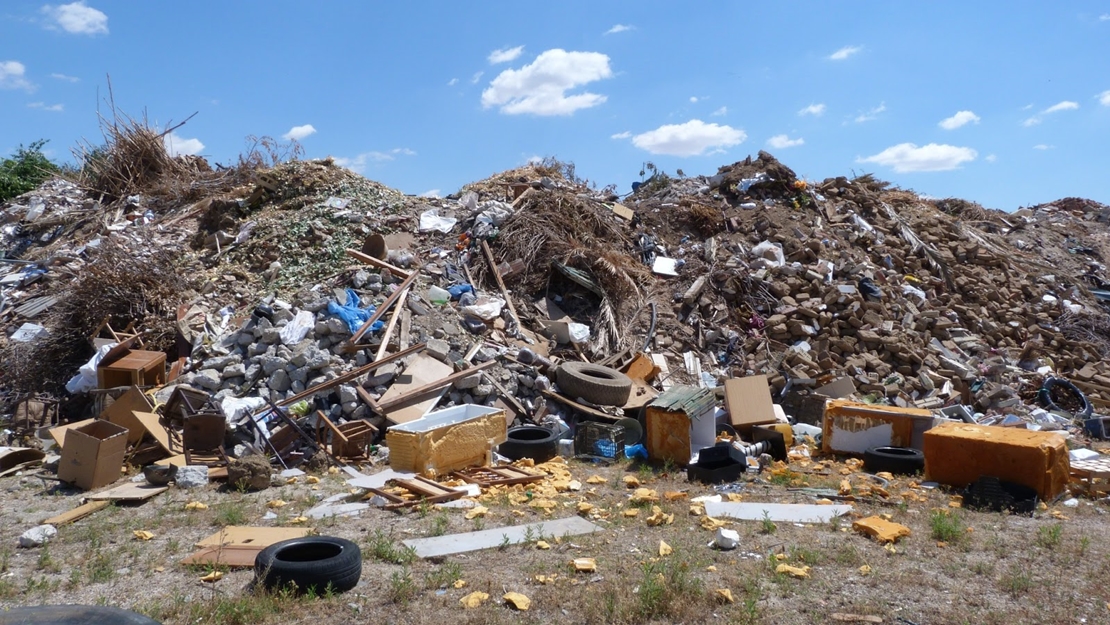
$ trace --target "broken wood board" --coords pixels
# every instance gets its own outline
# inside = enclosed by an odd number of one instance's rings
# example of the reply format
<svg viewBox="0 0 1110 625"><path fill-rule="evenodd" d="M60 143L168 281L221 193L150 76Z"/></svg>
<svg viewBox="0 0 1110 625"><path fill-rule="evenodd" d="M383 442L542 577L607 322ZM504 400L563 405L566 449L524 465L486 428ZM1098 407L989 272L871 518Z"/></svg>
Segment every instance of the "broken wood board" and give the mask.
<svg viewBox="0 0 1110 625"><path fill-rule="evenodd" d="M535 475L509 465L494 467L472 467L452 472L450 475L472 484L477 484L483 488L487 488L496 485L505 485L529 483L545 480L546 475Z"/></svg>
<svg viewBox="0 0 1110 625"><path fill-rule="evenodd" d="M88 495L87 499L91 501L97 501L101 500L112 501L141 501L149 499L168 490L169 486L157 486L147 483L129 482L94 494Z"/></svg>
<svg viewBox="0 0 1110 625"><path fill-rule="evenodd" d="M84 518L108 506L112 503L107 500L88 501L87 502L68 511L45 520L41 523L56 526L68 524Z"/></svg>
<svg viewBox="0 0 1110 625"><path fill-rule="evenodd" d="M378 402L382 403L425 385L442 379L453 373L453 367L429 355L421 354L406 367L405 372L397 377L397 381L379 398ZM400 424L420 418L435 406L449 389L449 385L414 399L413 403L409 403L388 411L385 416L391 423Z"/></svg>
<svg viewBox="0 0 1110 625"><path fill-rule="evenodd" d="M397 480L397 487L407 491L417 497L409 498L382 489L374 488L370 489L371 492L389 501L383 508L388 509L394 509L408 507L415 505L429 503L441 503L458 499L465 495L466 491L453 489L418 475L410 480Z"/></svg>
<svg viewBox="0 0 1110 625"><path fill-rule="evenodd" d="M44 452L36 449L20 447L0 447L0 470L5 474L9 473L13 469L17 470L43 460L45 456Z"/></svg>
<svg viewBox="0 0 1110 625"><path fill-rule="evenodd" d="M140 442L145 432L145 425L135 417L134 413L139 412L149 414L153 407L143 392L136 386L132 386L121 395L109 406L100 413L99 418L107 420L112 423L128 429L128 444L134 444Z"/></svg>
<svg viewBox="0 0 1110 625"><path fill-rule="evenodd" d="M758 521L768 519L775 522L828 523L832 518L841 516L853 511L850 505L789 504L733 502L705 502L705 515L712 517L723 517L741 520Z"/></svg>
<svg viewBox="0 0 1110 625"><path fill-rule="evenodd" d="M557 520L471 532L401 541L405 546L411 548L420 558L430 558L493 548L506 544L518 544L534 540L539 536L568 536L592 533L603 528L577 516Z"/></svg>
<svg viewBox="0 0 1110 625"><path fill-rule="evenodd" d="M195 544L196 548L225 546L244 547L265 547L284 540L303 537L311 535L314 529L305 527L296 528L280 527L228 526L215 533L202 539Z"/></svg>
<svg viewBox="0 0 1110 625"><path fill-rule="evenodd" d="M615 422L623 418L623 416L618 416L606 413L596 409L586 406L557 393L549 390L542 390L541 394L550 399L560 402L569 407L580 412L602 419Z"/></svg>
<svg viewBox="0 0 1110 625"><path fill-rule="evenodd" d="M154 413L148 412L135 411L130 414L141 428L140 433L140 438L143 431L150 434L159 447L160 447L168 453L172 453L170 446L170 436L168 430L161 424L159 415Z"/></svg>

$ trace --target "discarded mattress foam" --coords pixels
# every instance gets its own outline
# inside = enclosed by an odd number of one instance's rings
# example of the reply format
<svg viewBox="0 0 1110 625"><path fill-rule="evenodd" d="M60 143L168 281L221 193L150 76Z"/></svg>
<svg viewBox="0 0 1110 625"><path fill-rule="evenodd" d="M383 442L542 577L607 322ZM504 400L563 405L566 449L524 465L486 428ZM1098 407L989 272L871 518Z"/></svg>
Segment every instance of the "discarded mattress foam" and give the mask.
<svg viewBox="0 0 1110 625"><path fill-rule="evenodd" d="M386 443L390 450L390 466L397 471L409 471L421 474L440 475L470 466L490 464L492 447L506 441L507 428L504 410L484 406L467 404L432 412L419 419L390 427L386 435Z"/></svg>
<svg viewBox="0 0 1110 625"><path fill-rule="evenodd" d="M1020 429L950 422L941 424L924 434L925 471L927 479L959 487L963 487L983 476L990 476L1024 485L1035 490L1043 500L1051 500L1064 490L1069 478L1070 463L1065 438L1058 434Z"/></svg>

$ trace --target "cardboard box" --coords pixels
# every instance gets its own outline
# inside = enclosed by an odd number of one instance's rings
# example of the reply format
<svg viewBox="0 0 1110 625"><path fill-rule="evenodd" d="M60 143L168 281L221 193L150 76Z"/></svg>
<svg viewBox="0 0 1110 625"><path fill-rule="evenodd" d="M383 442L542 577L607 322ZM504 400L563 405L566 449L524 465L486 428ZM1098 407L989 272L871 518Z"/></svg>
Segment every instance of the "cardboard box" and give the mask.
<svg viewBox="0 0 1110 625"><path fill-rule="evenodd" d="M407 471L435 476L471 466L484 466L490 464L492 448L507 439L507 427L504 410L484 406L468 404L431 412L419 419L390 427L386 435L386 443L390 451L390 466L397 471Z"/></svg>
<svg viewBox="0 0 1110 625"><path fill-rule="evenodd" d="M924 434L925 471L927 479L959 487L965 486L983 476L990 476L1029 487L1037 491L1042 500L1050 501L1063 491L1069 479L1070 461L1064 437L1059 434L1004 427L948 422L939 425Z"/></svg>
<svg viewBox="0 0 1110 625"><path fill-rule="evenodd" d="M112 483L119 479L127 447L128 429L104 420L96 420L83 426L67 430L58 470L58 476L61 481L71 483L85 490L95 489Z"/></svg>
<svg viewBox="0 0 1110 625"><path fill-rule="evenodd" d="M741 434L749 432L754 425L776 423L776 417L767 376L763 375L742 378L732 378L725 381L725 403L729 416L730 424Z"/></svg>
<svg viewBox="0 0 1110 625"><path fill-rule="evenodd" d="M852 453L861 454L870 448L880 446L908 447L920 450L923 445L923 435L936 424L948 420L935 418L930 410L865 404L846 400L831 400L826 403L823 420L822 449L826 452Z"/></svg>

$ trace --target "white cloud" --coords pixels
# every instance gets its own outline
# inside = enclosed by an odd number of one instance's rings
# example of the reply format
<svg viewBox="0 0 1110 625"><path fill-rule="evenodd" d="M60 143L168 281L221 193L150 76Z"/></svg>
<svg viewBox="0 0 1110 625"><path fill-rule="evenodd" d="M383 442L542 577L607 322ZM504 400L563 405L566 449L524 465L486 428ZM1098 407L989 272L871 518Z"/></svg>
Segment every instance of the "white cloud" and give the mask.
<svg viewBox="0 0 1110 625"><path fill-rule="evenodd" d="M26 105L30 108L34 108L52 112L60 112L64 111L64 105L60 103L52 105L47 105L43 102L33 102Z"/></svg>
<svg viewBox="0 0 1110 625"><path fill-rule="evenodd" d="M1051 149L1055 147L1055 146L1044 144L1038 144L1033 146L1033 149L1042 151Z"/></svg>
<svg viewBox="0 0 1110 625"><path fill-rule="evenodd" d="M610 136L611 139L621 140L630 138L632 136L630 131L626 131L617 133Z"/></svg>
<svg viewBox="0 0 1110 625"><path fill-rule="evenodd" d="M491 52L487 58L490 64L499 64L513 61L521 55L524 49L523 45L510 48L498 49Z"/></svg>
<svg viewBox="0 0 1110 625"><path fill-rule="evenodd" d="M372 151L359 154L353 158L345 157L338 157L334 158L335 163L342 167L347 168L357 173L362 173L369 163L377 163L394 160L394 156L388 153L377 151Z"/></svg>
<svg viewBox="0 0 1110 625"><path fill-rule="evenodd" d="M0 61L0 89L21 89L30 92L35 91L35 86L25 78L26 67L18 61Z"/></svg>
<svg viewBox="0 0 1110 625"><path fill-rule="evenodd" d="M453 86L457 84L459 80L457 79L459 78L453 78L446 84L449 86Z"/></svg>
<svg viewBox="0 0 1110 625"><path fill-rule="evenodd" d="M823 102L818 104L811 104L797 112L799 116L811 115L816 116L822 116L826 110L826 106Z"/></svg>
<svg viewBox="0 0 1110 625"><path fill-rule="evenodd" d="M1106 90L1097 96L1101 105L1104 106L1110 106L1110 90Z"/></svg>
<svg viewBox="0 0 1110 625"><path fill-rule="evenodd" d="M282 137L287 140L294 140L299 141L317 132L315 128L310 124L307 124L299 126L294 126L286 133Z"/></svg>
<svg viewBox="0 0 1110 625"><path fill-rule="evenodd" d="M1025 128L1041 124L1043 116L1067 110L1074 110L1079 108L1079 103L1072 101L1062 101L1045 109L1039 113L1023 121L1022 124Z"/></svg>
<svg viewBox="0 0 1110 625"><path fill-rule="evenodd" d="M695 96L692 96L689 98L689 102L692 103L697 103L699 99Z"/></svg>
<svg viewBox="0 0 1110 625"><path fill-rule="evenodd" d="M1070 110L1074 110L1079 108L1079 103L1072 101L1062 101L1048 108L1043 111L1044 114L1049 114L1061 111Z"/></svg>
<svg viewBox="0 0 1110 625"><path fill-rule="evenodd" d="M871 109L865 113L862 113L856 117L854 121L857 123L862 123L876 119L877 119L878 115L886 110L885 102Z"/></svg>
<svg viewBox="0 0 1110 625"><path fill-rule="evenodd" d="M946 171L956 169L963 163L973 161L977 156L977 152L971 148L932 143L919 147L912 143L903 143L888 148L877 154L866 158L857 158L858 163L873 163L893 168L897 173Z"/></svg>
<svg viewBox="0 0 1110 625"><path fill-rule="evenodd" d="M435 198L437 199L441 197L441 190L437 188L435 189L431 189L421 193L416 197L429 198Z"/></svg>
<svg viewBox="0 0 1110 625"><path fill-rule="evenodd" d="M997 160L997 156L993 153L988 155L983 159L986 161L992 163L996 161Z"/></svg>
<svg viewBox="0 0 1110 625"><path fill-rule="evenodd" d="M66 75L59 73L54 73L50 74L51 79L52 78L69 82L74 83L79 82L81 78Z"/></svg>
<svg viewBox="0 0 1110 625"><path fill-rule="evenodd" d="M634 136L632 140L635 146L651 153L686 157L700 155L711 149L721 149L738 145L747 139L746 132L726 125L710 124L695 119L682 124L664 125L656 129Z"/></svg>
<svg viewBox="0 0 1110 625"><path fill-rule="evenodd" d="M771 137L767 142L768 146L774 149L784 149L799 146L804 144L804 138L790 139L785 133Z"/></svg>
<svg viewBox="0 0 1110 625"><path fill-rule="evenodd" d="M965 110L957 112L952 116L941 121L938 125L942 128L948 130L953 130L961 127L969 123L973 123L978 124L982 119L971 111Z"/></svg>
<svg viewBox="0 0 1110 625"><path fill-rule="evenodd" d="M596 106L606 102L606 96L587 92L568 95L568 91L595 81L609 78L613 75L607 55L594 52L570 52L560 49L553 49L542 52L532 63L518 69L507 69L500 73L482 93L483 108L498 106L503 114L569 115L578 110Z"/></svg>
<svg viewBox="0 0 1110 625"><path fill-rule="evenodd" d="M635 28L634 26L621 24L616 24L604 33L604 35L616 34L619 33L632 30Z"/></svg>
<svg viewBox="0 0 1110 625"><path fill-rule="evenodd" d="M527 159L526 163L532 165L541 164L544 160L543 158L537 155L534 155Z"/></svg>
<svg viewBox="0 0 1110 625"><path fill-rule="evenodd" d="M472 75L471 80L470 79L471 84L477 84L481 79L484 74L484 71L479 71Z"/></svg>
<svg viewBox="0 0 1110 625"><path fill-rule="evenodd" d="M827 58L830 60L839 61L844 60L861 51L863 47L857 46L845 46L833 53Z"/></svg>
<svg viewBox="0 0 1110 625"><path fill-rule="evenodd" d="M171 156L190 155L195 155L200 153L205 147L203 143L195 138L184 138L172 132L164 137L164 145Z"/></svg>
<svg viewBox="0 0 1110 625"><path fill-rule="evenodd" d="M406 148L395 148L391 150L391 154L397 154L407 156L414 156L418 154L415 151L409 148L405 147Z"/></svg>
<svg viewBox="0 0 1110 625"><path fill-rule="evenodd" d="M1099 21L1110 21L1110 13L1106 13L1108 14L1101 14L1099 17Z"/></svg>
<svg viewBox="0 0 1110 625"><path fill-rule="evenodd" d="M68 33L93 35L98 34L108 34L108 15L94 8L88 6L82 0L75 2L58 6L45 5L41 10L54 22L53 27L59 27Z"/></svg>
<svg viewBox="0 0 1110 625"><path fill-rule="evenodd" d="M722 106L716 110L711 114L714 116L723 116L727 115L728 111L727 106Z"/></svg>

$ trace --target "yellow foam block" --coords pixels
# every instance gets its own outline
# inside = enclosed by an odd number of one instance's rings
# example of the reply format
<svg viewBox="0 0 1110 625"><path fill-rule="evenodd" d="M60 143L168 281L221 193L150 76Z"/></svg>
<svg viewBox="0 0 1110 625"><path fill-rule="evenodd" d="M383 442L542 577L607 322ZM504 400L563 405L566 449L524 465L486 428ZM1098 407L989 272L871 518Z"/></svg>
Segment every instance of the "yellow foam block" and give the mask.
<svg viewBox="0 0 1110 625"><path fill-rule="evenodd" d="M394 470L415 472L423 474L442 475L465 467L488 464L492 447L506 440L506 422L503 410L473 405L461 405L426 414L423 418L391 427L386 433L386 443L390 450L390 463Z"/></svg>
<svg viewBox="0 0 1110 625"><path fill-rule="evenodd" d="M886 520L878 516L872 516L853 522L852 526L855 531L866 534L881 543L895 542L900 538L911 535L911 530L906 526Z"/></svg>
<svg viewBox="0 0 1110 625"><path fill-rule="evenodd" d="M960 423L946 423L928 430L924 435L925 472L928 479L959 487L965 486L983 476L991 476L1035 489L1043 500L1052 499L1064 490L1069 478L1069 459L1065 438L1058 434L1020 429Z"/></svg>

